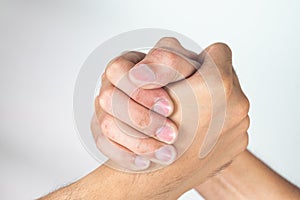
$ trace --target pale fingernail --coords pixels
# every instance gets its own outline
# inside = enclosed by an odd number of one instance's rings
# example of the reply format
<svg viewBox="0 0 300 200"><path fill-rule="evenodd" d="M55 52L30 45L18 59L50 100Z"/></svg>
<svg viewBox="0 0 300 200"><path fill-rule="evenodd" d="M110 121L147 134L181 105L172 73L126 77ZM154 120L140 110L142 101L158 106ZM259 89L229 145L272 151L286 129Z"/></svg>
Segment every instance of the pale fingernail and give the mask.
<svg viewBox="0 0 300 200"><path fill-rule="evenodd" d="M140 156L136 156L134 162L136 166L142 169L145 169L149 167L150 165L150 161Z"/></svg>
<svg viewBox="0 0 300 200"><path fill-rule="evenodd" d="M155 74L148 65L144 64L140 64L132 68L129 72L129 77L131 81L137 85L148 83L152 82L156 80L156 76Z"/></svg>
<svg viewBox="0 0 300 200"><path fill-rule="evenodd" d="M171 111L171 107L168 101L164 99L161 99L157 101L156 102L153 107L153 110L156 112L165 116L168 116L169 115Z"/></svg>
<svg viewBox="0 0 300 200"><path fill-rule="evenodd" d="M175 161L177 155L176 150L173 146L169 145L165 146L164 146L159 149L155 151L155 157L159 160L166 164L170 164Z"/></svg>
<svg viewBox="0 0 300 200"><path fill-rule="evenodd" d="M164 126L160 128L156 131L156 135L158 139L169 144L175 143L174 142L176 138L176 134L177 135L173 127L167 125L165 126Z"/></svg>

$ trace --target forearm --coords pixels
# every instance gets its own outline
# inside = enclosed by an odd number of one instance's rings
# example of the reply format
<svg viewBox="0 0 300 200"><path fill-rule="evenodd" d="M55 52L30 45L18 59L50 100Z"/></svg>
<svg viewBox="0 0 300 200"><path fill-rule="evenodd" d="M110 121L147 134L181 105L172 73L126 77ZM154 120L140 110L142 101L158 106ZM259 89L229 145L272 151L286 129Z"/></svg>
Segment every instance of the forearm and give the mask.
<svg viewBox="0 0 300 200"><path fill-rule="evenodd" d="M211 179L202 184L196 188L199 193L205 197L205 199L300 199L300 192L298 188L287 181L272 170L247 150L238 156L232 163L228 168L221 172Z"/></svg>
<svg viewBox="0 0 300 200"><path fill-rule="evenodd" d="M152 199L159 200L164 199L176 199L183 193L188 190L188 189L181 185L184 181L176 180L175 175L171 178L161 179L166 175L172 177L167 173L174 174L176 169L168 170L163 169L154 172L144 173L128 173L115 170L104 165L102 165L88 175L68 186L62 188L46 196L41 198L41 200L57 200L66 199L70 200L81 199L89 200L104 199Z"/></svg>
<svg viewBox="0 0 300 200"><path fill-rule="evenodd" d="M128 197L136 191L132 187L135 183L135 179L130 174L126 174L126 178L124 173L114 170L109 168L103 165L98 168L86 176L72 184L68 186L62 188L40 199L43 200L70 199L70 200L77 199L107 199L111 198L116 199L121 199L121 197Z"/></svg>

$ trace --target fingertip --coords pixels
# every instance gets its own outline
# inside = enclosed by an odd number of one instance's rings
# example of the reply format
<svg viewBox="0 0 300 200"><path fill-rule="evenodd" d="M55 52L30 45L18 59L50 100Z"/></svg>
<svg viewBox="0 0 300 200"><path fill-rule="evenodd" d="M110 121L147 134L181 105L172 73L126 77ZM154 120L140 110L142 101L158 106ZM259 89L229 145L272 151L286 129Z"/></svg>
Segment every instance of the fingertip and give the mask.
<svg viewBox="0 0 300 200"><path fill-rule="evenodd" d="M150 167L150 162L151 164L150 160L147 159L141 156L137 155L134 160L134 163L137 168L139 168L136 170L142 170L146 169Z"/></svg>
<svg viewBox="0 0 300 200"><path fill-rule="evenodd" d="M154 104L152 110L159 114L163 115L163 116L167 117L171 115L173 111L173 103L169 100L161 98L162 99L158 99Z"/></svg>
<svg viewBox="0 0 300 200"><path fill-rule="evenodd" d="M178 134L176 128L170 125L165 125L167 126L164 126L160 128L156 131L156 137L161 141L168 144L173 144L177 139Z"/></svg>
<svg viewBox="0 0 300 200"><path fill-rule="evenodd" d="M130 81L136 85L136 86L141 87L153 82L156 80L156 75L154 71L153 71L149 65L145 64L139 64L133 67L133 68L129 70L129 77Z"/></svg>
<svg viewBox="0 0 300 200"><path fill-rule="evenodd" d="M174 146L170 145L165 145L167 146L164 146L155 151L155 158L162 164L167 165L171 164L175 161L177 156L177 152Z"/></svg>

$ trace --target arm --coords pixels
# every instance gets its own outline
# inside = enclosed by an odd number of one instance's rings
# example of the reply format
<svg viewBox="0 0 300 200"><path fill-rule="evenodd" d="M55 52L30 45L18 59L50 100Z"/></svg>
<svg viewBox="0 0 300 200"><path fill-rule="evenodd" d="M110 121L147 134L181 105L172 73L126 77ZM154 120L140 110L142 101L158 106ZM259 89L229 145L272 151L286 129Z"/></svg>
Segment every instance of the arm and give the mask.
<svg viewBox="0 0 300 200"><path fill-rule="evenodd" d="M81 199L89 200L104 199L176 199L184 192L184 187L180 186L181 182L180 180L176 180L176 177L170 179L170 175L175 173L176 168L167 171L163 170L146 174L128 173L121 172L108 167L106 165L102 165L92 172L74 183L68 186L62 188L44 197L40 198L40 200L57 200L66 199L70 200Z"/></svg>
<svg viewBox="0 0 300 200"><path fill-rule="evenodd" d="M120 197L128 195L127 192L130 191L134 192L136 190L131 190L131 184L126 184L126 183L122 176L115 173L110 169L103 165L98 168L86 176L68 186L62 188L46 196L41 198L41 200L69 199L94 199L101 198L106 199L109 197L113 197L120 200ZM118 183L118 187L114 187L114 182ZM129 178L125 181L132 182ZM109 192L113 190L115 192Z"/></svg>
<svg viewBox="0 0 300 200"><path fill-rule="evenodd" d="M236 158L229 167L206 182L195 188L205 199L274 199L300 199L300 190L296 187L280 176L261 161L250 152L249 151L245 151Z"/></svg>
<svg viewBox="0 0 300 200"><path fill-rule="evenodd" d="M229 100L227 116L235 115L235 119L226 120L220 138L207 157L199 159L200 144L204 141L205 135L210 123L211 116L210 109L202 109L201 115L195 112L196 108L210 105L210 91L202 81L200 73L196 73L187 80L195 98L195 103L190 103L191 97L187 95L185 85L179 84L174 84L169 89L178 95L173 97L176 107L170 118L185 128L180 141L186 138L192 139L191 144L185 149L181 147L183 151L181 156L174 160L176 149L167 144L157 141L152 137L142 138L137 135L128 135L123 133L124 129L120 129L122 125L130 130L130 134L134 132L133 123L142 122L148 127L147 121L151 122L153 115L170 123L171 119L165 119L160 115L153 113L150 117L147 109L133 102L129 108L130 118L122 118L123 120L116 121L127 109L122 102L128 102L129 98L111 84L104 75L102 79L102 85L100 97L96 98L95 105L96 114L92 121L92 130L97 147L104 151L112 161L118 161L125 166L133 166L136 162L139 152L144 155L142 151L150 149L150 159L168 162L172 160L173 164L155 171L149 170L142 173L126 173L102 166L90 174L76 182L49 195L43 199L125 199L176 199L185 192L202 183L222 168L241 152L245 150L247 145L247 131L249 123L248 112L248 101L236 82L233 87L232 77L231 54L229 48L222 44L215 44L209 51L210 55L217 63L220 71L224 78L224 88L227 92ZM117 60L121 67L114 62L117 72L112 74L107 73L108 77L122 72L122 67L126 71L134 66L126 56ZM197 114L193 119L181 121L180 105L185 108L185 105L194 105L193 107L187 106L187 116L194 116L191 114ZM105 148L109 143L123 145L129 149L118 154L110 148ZM206 61L202 66L202 72L210 71L213 67L211 58L207 55L203 56ZM121 111L120 116L112 111L112 106L120 106L121 108L113 111ZM238 108L231 105L243 105L243 110L239 110L239 116L235 112ZM217 101L214 106L224 110L224 105ZM214 88L222 88L223 82L219 82ZM191 129L190 123L198 125L195 130ZM117 104L113 104L112 97L117 98ZM150 91L160 94L162 89ZM136 52L122 56L137 55ZM215 79L215 74L211 74L210 78ZM163 140L169 137L162 137ZM235 92L230 94L230 90Z"/></svg>

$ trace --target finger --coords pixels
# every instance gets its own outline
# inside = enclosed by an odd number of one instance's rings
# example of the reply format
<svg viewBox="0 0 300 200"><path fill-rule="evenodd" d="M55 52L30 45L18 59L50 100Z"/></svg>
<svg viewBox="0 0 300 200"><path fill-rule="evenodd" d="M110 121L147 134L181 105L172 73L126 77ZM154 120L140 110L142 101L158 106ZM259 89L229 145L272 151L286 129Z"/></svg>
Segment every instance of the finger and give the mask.
<svg viewBox="0 0 300 200"><path fill-rule="evenodd" d="M248 115L247 114L240 122L240 123L230 129L221 136L221 137L225 137L227 138L223 140L228 142L226 143L228 144L224 145L229 147L229 149L225 151L228 153L233 150L233 154L234 153L240 152L246 149L249 141L248 134L248 132L247 131L250 125L250 119ZM236 151L236 148L234 151L232 147L233 146L240 149L240 151ZM221 148L224 152L224 148L221 147ZM235 154L233 157L236 156Z"/></svg>
<svg viewBox="0 0 300 200"><path fill-rule="evenodd" d="M123 122L142 133L148 136L153 137L163 142L170 144L174 143L178 135L178 131L176 125L170 120L142 106L131 99L125 94L121 91L112 85L107 84L106 86L101 88L100 95L96 98L95 102L96 106L100 105L101 109Z"/></svg>
<svg viewBox="0 0 300 200"><path fill-rule="evenodd" d="M161 39L155 46L145 57L145 58L132 68L129 72L129 77L132 82L137 86L142 88L147 89L159 88L173 82L184 79L192 74L200 67L200 63L198 61L198 55L192 52L187 50L182 46L178 40L174 38L167 37Z"/></svg>
<svg viewBox="0 0 300 200"><path fill-rule="evenodd" d="M213 148L217 142L219 138L223 128L225 121L227 110L226 111L227 106L226 104L228 99L231 95L233 83L232 72L231 51L227 45L221 43L217 43L212 45L205 49L200 55L200 60L202 64L201 68L194 74L189 78L189 81L199 85L205 85L206 88L205 91L209 91L209 95L211 99L212 106L211 110L212 110L211 122L210 124L201 148L200 156L205 157ZM199 84L199 80L201 80L201 84Z"/></svg>
<svg viewBox="0 0 300 200"><path fill-rule="evenodd" d="M154 162L166 165L170 164L175 161L177 153L175 148L171 145L167 145L152 138L148 137L132 128L128 126L122 122L105 113L101 113L100 120L101 131L105 136L114 142L126 148L134 153Z"/></svg>
<svg viewBox="0 0 300 200"><path fill-rule="evenodd" d="M237 85L233 86L233 89L230 96L228 100L227 106L226 117L227 125L223 129L224 132L233 127L237 121L240 121L245 118L248 114L250 105L249 101L240 88L237 88L240 86L235 86Z"/></svg>
<svg viewBox="0 0 300 200"><path fill-rule="evenodd" d="M220 78L227 97L229 96L232 89L233 83L233 75L232 58L232 54L231 50L226 44L222 43L215 43L206 48L199 56L199 60L202 64L201 68L197 71L200 72L195 74L196 76L200 74L208 79L213 79Z"/></svg>
<svg viewBox="0 0 300 200"><path fill-rule="evenodd" d="M216 160L216 164L220 166L224 166L224 164L228 163L228 158L231 158L231 160L234 160L236 156L237 156L247 148L248 142L248 135L247 131L245 132L241 132L241 131L237 129L238 130L233 130L221 136L220 141L219 139L218 144L211 153L209 158L212 160Z"/></svg>
<svg viewBox="0 0 300 200"><path fill-rule="evenodd" d="M130 81L128 77L128 71L137 63L144 58L145 54L138 52L127 52L122 55L111 61L108 65L106 69L105 75L104 75L102 80L102 84L106 84L109 81L115 86L121 90L137 102L142 105L164 116L169 116L173 111L173 103L167 92L161 88L150 90L146 90L139 88Z"/></svg>
<svg viewBox="0 0 300 200"><path fill-rule="evenodd" d="M143 170L149 168L151 162L147 159L137 155L124 148L120 148L120 146L118 146L105 137L101 132L101 128L99 123L97 117L94 115L91 126L92 132L93 133L97 148L112 161L120 166L125 168L125 169L137 171L139 170ZM113 166L113 162L108 162L108 164Z"/></svg>

